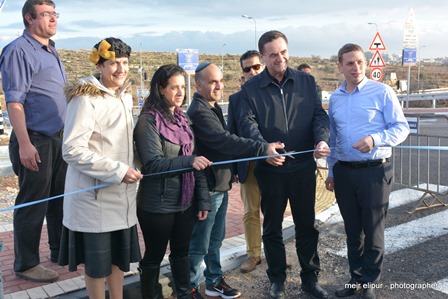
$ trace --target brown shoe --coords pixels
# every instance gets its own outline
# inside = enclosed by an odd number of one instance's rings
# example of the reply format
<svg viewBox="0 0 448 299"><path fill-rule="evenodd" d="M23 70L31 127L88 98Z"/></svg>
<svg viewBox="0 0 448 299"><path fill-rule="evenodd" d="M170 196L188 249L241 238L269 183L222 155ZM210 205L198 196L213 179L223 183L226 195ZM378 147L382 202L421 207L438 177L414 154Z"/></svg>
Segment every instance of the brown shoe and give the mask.
<svg viewBox="0 0 448 299"><path fill-rule="evenodd" d="M248 273L254 270L255 270L256 266L260 264L261 262L261 257L257 256L259 257L248 257L244 263L240 266L240 271L243 273Z"/></svg>
<svg viewBox="0 0 448 299"><path fill-rule="evenodd" d="M60 277L58 273L50 269L46 268L41 265L38 265L34 267L27 270L23 272L17 272L15 273L18 277L35 282L52 282L56 281Z"/></svg>

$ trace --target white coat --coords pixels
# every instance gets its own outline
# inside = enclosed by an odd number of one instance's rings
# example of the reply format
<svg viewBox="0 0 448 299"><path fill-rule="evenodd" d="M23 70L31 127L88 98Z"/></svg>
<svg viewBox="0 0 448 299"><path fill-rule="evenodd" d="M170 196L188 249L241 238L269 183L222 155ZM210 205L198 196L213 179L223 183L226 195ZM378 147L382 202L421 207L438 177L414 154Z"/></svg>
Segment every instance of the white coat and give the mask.
<svg viewBox="0 0 448 299"><path fill-rule="evenodd" d="M134 158L133 136L132 95L123 89L117 93L104 87L94 75L81 80L78 84L66 89L68 103L63 142L63 158L68 163L68 167L65 186L65 193L78 192L64 197L64 226L73 231L97 233L115 231L129 228L137 224L136 207L136 184L126 184L121 182L129 167L135 167ZM111 185L106 187L87 191L81 191L96 186L106 183Z"/></svg>

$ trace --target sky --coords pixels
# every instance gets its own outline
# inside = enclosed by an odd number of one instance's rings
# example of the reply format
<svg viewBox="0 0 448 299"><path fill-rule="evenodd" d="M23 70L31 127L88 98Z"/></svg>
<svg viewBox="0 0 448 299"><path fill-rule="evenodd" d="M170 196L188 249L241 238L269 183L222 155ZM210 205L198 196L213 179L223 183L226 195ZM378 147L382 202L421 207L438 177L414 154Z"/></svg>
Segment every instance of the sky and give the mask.
<svg viewBox="0 0 448 299"><path fill-rule="evenodd" d="M404 25L410 11L414 12L418 35L418 54L421 59L444 57L448 56L448 21L446 15L448 8L448 0L411 0L405 1L383 0L364 1L344 0L319 0L309 1L285 0L277 2L270 0L224 0L220 1L206 0L107 0L55 0L56 10L60 15L58 22L58 31L54 39L58 48L69 49L90 49L102 39L111 36L120 38L132 47L134 51L153 51L174 52L178 49L198 49L199 53L216 54L240 54L250 49L254 49L260 35L269 30L279 30L288 37L290 55L300 57L318 56L322 58L329 58L337 53L338 49L346 43L357 43L367 51L378 29L386 48L385 53L401 54L403 46ZM0 44L1 48L22 33L24 27L21 14L23 0L7 0L0 14ZM253 19L242 18L243 14L253 17Z"/></svg>

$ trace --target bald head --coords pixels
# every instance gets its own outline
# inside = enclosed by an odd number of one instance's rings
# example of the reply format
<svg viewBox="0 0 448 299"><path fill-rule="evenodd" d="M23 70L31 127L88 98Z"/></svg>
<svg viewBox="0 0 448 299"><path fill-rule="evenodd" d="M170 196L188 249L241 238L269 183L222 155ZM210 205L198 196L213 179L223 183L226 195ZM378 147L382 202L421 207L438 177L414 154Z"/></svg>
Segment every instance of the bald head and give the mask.
<svg viewBox="0 0 448 299"><path fill-rule="evenodd" d="M198 67L195 74L195 81L197 93L200 95L212 105L217 101L221 100L223 89L224 89L222 72L219 67L211 63L206 65L202 68Z"/></svg>

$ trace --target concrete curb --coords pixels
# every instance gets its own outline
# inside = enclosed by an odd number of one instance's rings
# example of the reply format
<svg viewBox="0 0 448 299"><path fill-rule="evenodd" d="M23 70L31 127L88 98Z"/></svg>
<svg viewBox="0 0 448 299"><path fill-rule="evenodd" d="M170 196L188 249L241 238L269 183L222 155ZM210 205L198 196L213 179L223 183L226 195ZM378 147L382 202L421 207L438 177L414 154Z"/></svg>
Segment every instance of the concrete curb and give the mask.
<svg viewBox="0 0 448 299"><path fill-rule="evenodd" d="M221 251L221 263L224 273L238 268L247 256L244 234L242 234L231 238L225 239ZM131 272L125 277L124 286L124 298L135 298L140 296L140 283L138 271ZM161 265L160 282L162 284L164 297L168 297L172 296L173 290L173 285L171 271L167 256L166 255ZM283 235L284 243L293 240L295 236L295 226L291 215L283 219ZM88 298L86 290L84 289L75 292L69 293L55 297L61 299L86 299ZM321 213L316 216L316 221L324 222L334 214L337 210L337 206L333 204L330 208ZM201 283L205 280L202 276Z"/></svg>
<svg viewBox="0 0 448 299"><path fill-rule="evenodd" d="M14 175L14 172L13 172L11 163L9 159L9 153L8 146L0 146L0 176L3 176Z"/></svg>

